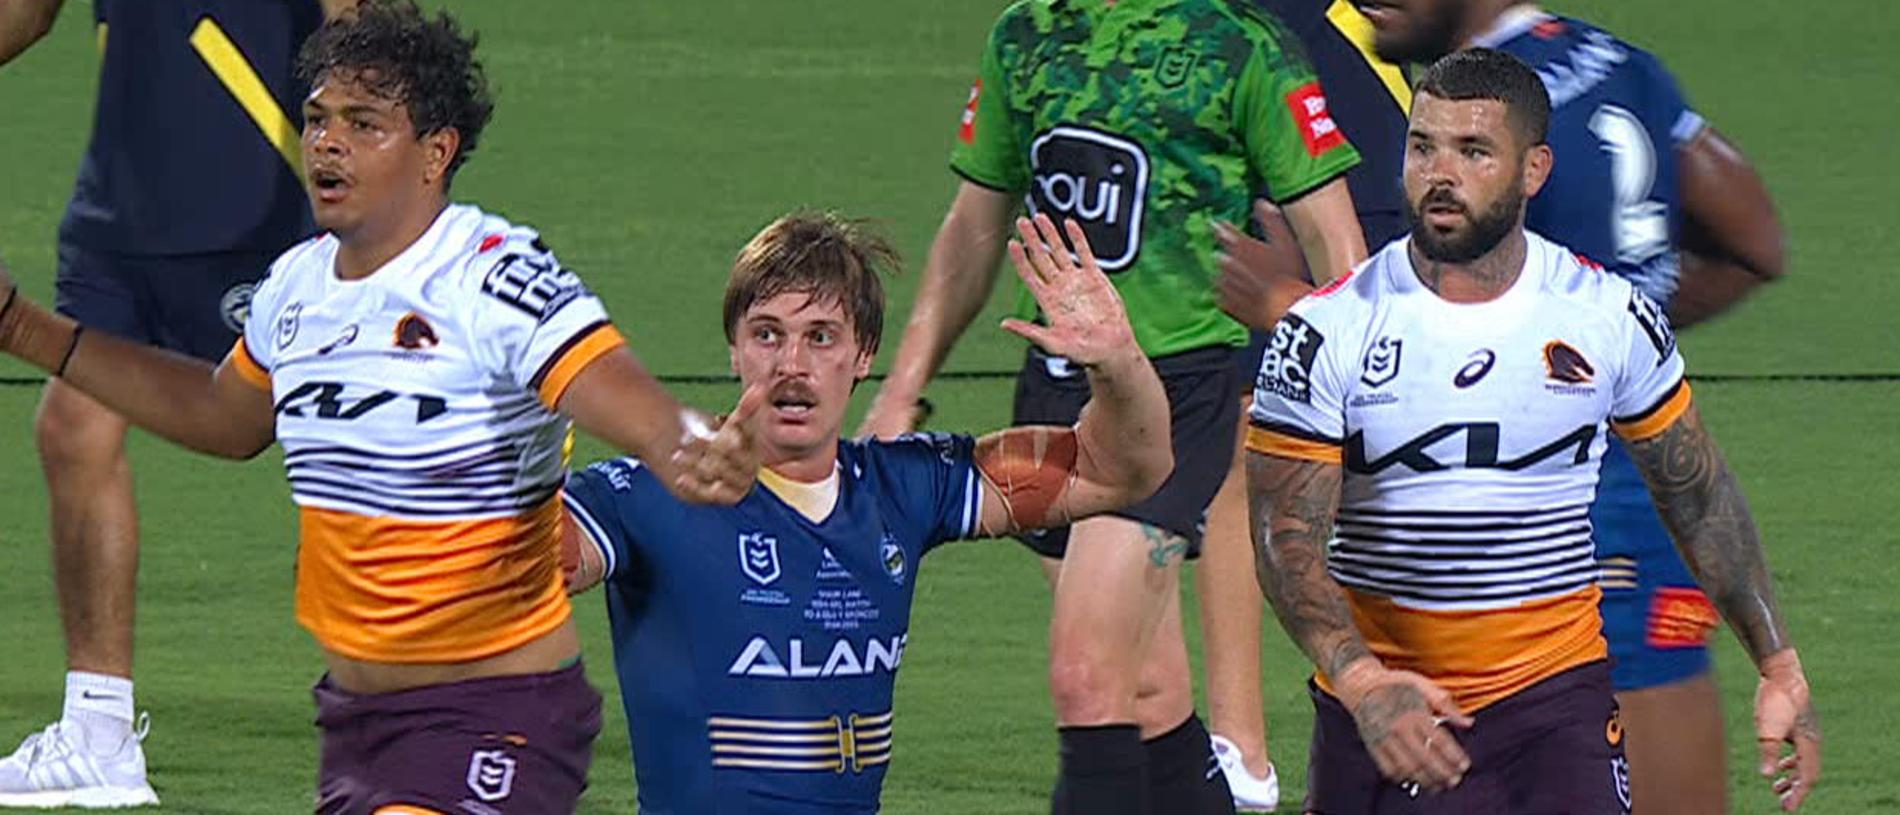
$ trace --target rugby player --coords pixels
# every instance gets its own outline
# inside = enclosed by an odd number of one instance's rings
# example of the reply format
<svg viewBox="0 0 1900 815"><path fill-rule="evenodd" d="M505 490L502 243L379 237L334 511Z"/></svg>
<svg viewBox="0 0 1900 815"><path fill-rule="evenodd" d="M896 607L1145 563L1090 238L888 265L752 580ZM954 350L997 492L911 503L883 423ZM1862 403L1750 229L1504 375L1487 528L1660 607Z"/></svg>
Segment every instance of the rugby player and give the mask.
<svg viewBox="0 0 1900 815"><path fill-rule="evenodd" d="M1798 807L1819 774L1819 733L1803 671L1784 622L1746 500L1694 408L1667 317L1639 288L1524 228L1525 201L1539 192L1550 173L1549 98L1537 74L1510 54L1479 47L1440 60L1417 85L1403 175L1415 226L1408 240L1391 243L1351 276L1302 301L1280 322L1261 366L1250 437L1249 479L1262 586L1283 625L1318 666L1308 812L1628 811L1629 777L1602 629L1589 507L1609 431L1623 437L1674 540L1761 672L1755 716L1785 809ZM1792 742L1795 754L1780 760L1778 746Z"/></svg>
<svg viewBox="0 0 1900 815"><path fill-rule="evenodd" d="M1253 574L1245 488L1245 450L1237 441L1228 473L1207 511L1205 539L1196 569L1208 710L1213 745L1240 811L1274 811L1279 798L1278 778L1268 750L1260 663L1264 602ZM1330 115L1363 160L1345 175L1366 244L1380 245L1403 234L1407 225L1399 172L1410 87L1400 68L1371 54L1371 24L1346 0L1257 0L1297 37L1326 93ZM1266 188L1255 203L1255 219L1266 242L1251 240L1225 222L1215 224L1224 257L1217 283L1221 308L1250 328L1250 345L1238 356L1237 369L1243 383L1237 438L1244 437L1252 393L1251 385L1272 327L1288 305L1311 288L1296 240ZM1280 255L1272 261L1237 262L1254 249ZM1284 274L1255 272L1261 267L1297 270Z"/></svg>
<svg viewBox="0 0 1900 815"><path fill-rule="evenodd" d="M57 311L90 327L212 361L222 357L238 334L256 282L278 253L311 233L310 211L297 176L295 110L306 92L292 75L297 48L322 21L354 0L256 3L241 0L96 0L91 6L102 54L93 131L58 237ZM156 803L141 744L149 720L135 717L132 671L138 528L124 419L56 379L47 383L36 419L36 442L50 497L53 567L68 653L62 716L0 762L0 806L104 807ZM6 64L49 33L64 0L0 1L0 65Z"/></svg>
<svg viewBox="0 0 1900 815"><path fill-rule="evenodd" d="M257 291L241 337L218 366L85 327L33 304L0 271L0 349L46 371L143 428L191 449L226 458L249 458L280 441L299 518L296 616L321 645L328 672L314 689L323 741L316 809L321 813L567 812L576 806L599 725L599 697L585 682L558 559L565 440L571 423L653 463L665 484L696 500L735 501L752 486L757 456L740 421L714 431L665 393L628 350L596 299L531 230L448 199L452 178L474 149L493 110L472 41L447 14L429 18L408 0L365 0L356 11L325 23L302 48L297 72L314 89L304 101L301 159L316 223L325 232L284 252ZM760 403L756 392L736 408L741 417Z"/></svg>
<svg viewBox="0 0 1900 815"><path fill-rule="evenodd" d="M1375 24L1375 49L1392 61L1428 63L1467 44L1494 47L1517 56L1538 71L1552 97L1550 141L1557 160L1545 188L1528 206L1526 225L1630 280L1664 308L1678 328L1724 312L1758 286L1782 276L1785 264L1783 233L1764 183L1740 152L1689 106L1675 80L1657 58L1583 21L1547 14L1531 4L1501 0L1382 0L1364 3ZM1603 617L1612 655L1612 676L1625 720L1637 811L1687 815L1728 813L1723 721L1707 643L1717 612L1677 554L1624 444L1613 442L1604 464L1592 518L1603 577ZM1760 771L1773 772L1766 757Z"/></svg>
<svg viewBox="0 0 1900 815"><path fill-rule="evenodd" d="M1023 0L1006 9L993 30L950 163L963 180L935 241L897 358L863 428L883 438L907 429L916 399L992 290L1002 236L1020 195L1032 212L1077 218L1128 305L1136 336L1169 391L1176 472L1152 498L1075 526L1074 535L1090 542L1067 557L1068 526L1023 535L1054 586L1049 675L1063 757L1055 811L1105 813L1157 810L1194 813L1214 801L1223 773L1208 779L1198 768L1213 759L1208 739L1161 739L1162 734L1206 731L1194 709L1178 592L1180 563L1198 553L1204 515L1233 459L1240 419L1235 354L1247 341L1247 330L1217 306L1215 221L1243 222L1254 192L1264 187L1280 202L1309 264L1322 279L1342 272L1365 253L1344 175L1359 160L1327 111L1326 99L1291 34L1254 6L1215 0ZM1085 377L1067 360L1030 347L1019 376L1013 420L1022 425L1072 423L1091 396ZM1154 766L1196 768L1174 775L1128 773L1143 757ZM1023 298L1017 316L1035 317L1034 301Z"/></svg>
<svg viewBox="0 0 1900 815"><path fill-rule="evenodd" d="M637 774L641 812L875 813L896 730L892 698L921 558L938 544L955 539L1000 536L1119 508L1153 493L1171 470L1166 392L1138 346L1117 293L1093 258L1082 230L1073 220L1065 225L1079 257L1073 262L1049 216L1021 220L1009 250L1019 274L1049 315L1045 325L1007 319L1003 326L1084 370L1099 396L1073 425L1014 428L976 438L938 434L840 442L849 394L868 375L881 333L884 298L878 274L897 262L887 244L832 214L789 215L768 226L739 253L726 289L724 315L733 369L747 387L766 392L769 404L750 419L765 465L758 488L734 507L693 507L668 494L642 460L601 462L569 479L565 497L578 534L569 539L576 591L604 580Z"/></svg>

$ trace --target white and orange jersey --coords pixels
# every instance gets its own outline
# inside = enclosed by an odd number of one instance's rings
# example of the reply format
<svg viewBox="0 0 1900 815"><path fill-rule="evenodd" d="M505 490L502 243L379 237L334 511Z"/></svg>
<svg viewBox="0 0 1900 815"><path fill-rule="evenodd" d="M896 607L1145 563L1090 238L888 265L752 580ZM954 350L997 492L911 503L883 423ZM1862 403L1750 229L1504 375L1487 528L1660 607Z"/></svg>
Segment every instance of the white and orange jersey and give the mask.
<svg viewBox="0 0 1900 815"><path fill-rule="evenodd" d="M1448 303L1422 284L1410 260L1408 239L1391 243L1346 278L1298 303L1276 327L1257 380L1248 447L1262 453L1344 465L1344 477L1328 571L1347 591L1361 633L1385 664L1430 675L1472 711L1566 669L1607 656L1597 609L1597 571L1589 512L1609 431L1633 440L1657 435L1686 411L1690 398L1675 340L1659 308L1628 283L1529 232L1524 270L1512 287L1491 302Z"/></svg>
<svg viewBox="0 0 1900 815"><path fill-rule="evenodd" d="M343 281L333 272L339 241L325 234L281 255L254 296L247 325L231 359L245 378L273 393L276 432L302 522L297 584L297 616L326 649L355 659L404 663L463 662L509 651L558 627L569 616L556 556L568 421L551 409L583 366L623 343L598 301L542 244L535 232L468 206L449 206L419 240L367 278Z"/></svg>

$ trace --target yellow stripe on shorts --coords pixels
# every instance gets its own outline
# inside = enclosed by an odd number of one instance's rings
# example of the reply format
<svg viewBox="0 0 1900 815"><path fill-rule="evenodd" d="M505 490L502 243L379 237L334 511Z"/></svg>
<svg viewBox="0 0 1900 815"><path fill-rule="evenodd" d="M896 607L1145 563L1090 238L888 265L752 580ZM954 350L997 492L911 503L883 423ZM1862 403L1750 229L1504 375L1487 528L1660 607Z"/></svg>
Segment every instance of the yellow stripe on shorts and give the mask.
<svg viewBox="0 0 1900 815"><path fill-rule="evenodd" d="M267 140L281 155L295 174L302 176L300 157L300 134L252 66L223 29L207 16L200 21L189 38L195 50L253 121Z"/></svg>

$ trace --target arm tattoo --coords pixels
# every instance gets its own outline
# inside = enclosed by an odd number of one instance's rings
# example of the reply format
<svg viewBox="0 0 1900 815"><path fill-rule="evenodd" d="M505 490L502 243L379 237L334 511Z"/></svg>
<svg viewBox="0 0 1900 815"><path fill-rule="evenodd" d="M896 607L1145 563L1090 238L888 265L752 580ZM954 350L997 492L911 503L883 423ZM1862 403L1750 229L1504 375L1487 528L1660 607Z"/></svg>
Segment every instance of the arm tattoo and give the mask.
<svg viewBox="0 0 1900 815"><path fill-rule="evenodd" d="M1647 482L1658 511L1688 566L1756 661L1791 645L1777 604L1762 545L1741 488L1693 407L1660 435L1628 445Z"/></svg>
<svg viewBox="0 0 1900 815"><path fill-rule="evenodd" d="M1283 627L1322 672L1335 678L1352 662L1371 653L1355 625L1345 594L1326 570L1326 547L1332 531L1342 477L1340 465L1288 459L1250 452L1247 463L1249 500L1257 579Z"/></svg>

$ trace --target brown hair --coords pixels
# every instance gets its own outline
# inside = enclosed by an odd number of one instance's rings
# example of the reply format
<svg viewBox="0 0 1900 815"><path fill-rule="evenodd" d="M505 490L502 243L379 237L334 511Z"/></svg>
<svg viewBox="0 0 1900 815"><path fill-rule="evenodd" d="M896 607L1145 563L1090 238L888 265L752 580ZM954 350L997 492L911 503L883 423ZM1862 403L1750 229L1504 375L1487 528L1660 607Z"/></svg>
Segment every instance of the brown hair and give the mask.
<svg viewBox="0 0 1900 815"><path fill-rule="evenodd" d="M881 276L899 268L901 258L884 237L871 230L864 220L848 219L832 211L800 211L779 218L760 231L736 256L724 297L724 329L729 344L734 343L739 322L752 305L786 293L806 293L814 304L839 304L852 324L860 349L865 353L875 353L881 338L884 303Z"/></svg>

